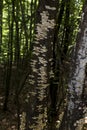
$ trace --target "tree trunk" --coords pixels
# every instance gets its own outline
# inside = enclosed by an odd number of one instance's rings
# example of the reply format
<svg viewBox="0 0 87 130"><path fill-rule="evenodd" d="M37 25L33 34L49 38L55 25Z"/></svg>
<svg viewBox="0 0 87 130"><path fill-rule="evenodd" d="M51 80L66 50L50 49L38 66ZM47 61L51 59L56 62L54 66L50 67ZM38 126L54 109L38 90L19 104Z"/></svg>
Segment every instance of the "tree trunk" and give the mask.
<svg viewBox="0 0 87 130"><path fill-rule="evenodd" d="M31 60L30 64L31 70L30 74L26 82L26 86L30 87L29 88L28 99L28 103L26 116L27 120L26 124L27 130L44 130L46 125L47 115L47 109L48 101L47 103L48 93L48 89L50 81L51 76L53 76L51 69L52 67L53 44L53 40L55 24L55 20L57 12L57 2L59 1L49 0L42 0L39 2L39 6L37 11L35 35L35 39L33 48Z"/></svg>
<svg viewBox="0 0 87 130"><path fill-rule="evenodd" d="M83 9L82 18L82 19L78 35L77 36L76 46L75 47L74 51L73 55L74 53L73 59L72 57L73 62L71 70L72 72L70 76L69 85L68 83L69 87L68 89L69 91L68 96L68 100L67 117L68 121L67 124L68 124L67 128L64 128L64 130L79 130L81 129L83 124L84 124L84 119L87 113L84 111L86 111L87 103L87 98L84 98L85 96L87 97L87 93L86 91L86 95L83 90L84 90L86 85L87 79L86 81L87 77L86 72L87 66L86 68L87 64L87 0L85 2L85 4Z"/></svg>
<svg viewBox="0 0 87 130"><path fill-rule="evenodd" d="M2 15L3 5L3 0L1 0L0 3L0 52L1 54L1 50L2 40L2 17L3 13Z"/></svg>
<svg viewBox="0 0 87 130"><path fill-rule="evenodd" d="M8 48L8 59L6 71L6 77L5 81L6 79L5 84L5 90L6 88L5 93L5 99L3 107L3 109L5 112L8 108L9 95L10 91L10 84L12 71L12 67L13 55L13 49L12 51L13 43L13 29L14 19L13 15L14 11L14 1L11 2L13 2L12 11L12 20L11 25L9 20L9 35Z"/></svg>

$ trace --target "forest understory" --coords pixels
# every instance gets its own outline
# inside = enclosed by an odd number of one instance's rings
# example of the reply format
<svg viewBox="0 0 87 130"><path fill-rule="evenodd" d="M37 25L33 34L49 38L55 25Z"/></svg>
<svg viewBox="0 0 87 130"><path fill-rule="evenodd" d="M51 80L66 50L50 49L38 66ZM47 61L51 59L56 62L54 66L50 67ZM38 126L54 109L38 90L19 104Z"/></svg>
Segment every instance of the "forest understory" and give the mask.
<svg viewBox="0 0 87 130"><path fill-rule="evenodd" d="M23 88L23 92L22 90L21 93L19 97L19 104L16 103L15 87L17 87L12 83L11 83L12 87L11 85L8 101L7 106L7 110L4 110L5 93L5 88L4 84L5 84L3 79L5 78L4 76L5 70L3 65L0 65L0 130L25 130L25 119L23 119L23 115L25 115L26 109L26 99L29 89L30 88ZM61 130L63 129L59 129L61 123L64 115L64 113L66 109L66 102L67 101L63 102L62 107L61 105L60 111L58 110L53 117L48 117L51 118L49 123L49 119L47 125L46 130ZM15 79L14 74L15 73L17 73L14 70L15 66L12 71L12 77L11 82L14 82ZM78 130L87 130L87 124L85 123L82 129L82 125L81 128L80 126Z"/></svg>
<svg viewBox="0 0 87 130"><path fill-rule="evenodd" d="M24 124L21 124L23 116L24 113L25 115L26 109L26 99L29 89L30 88L24 88L22 92L21 90L21 92L18 98L19 98L18 101L19 99L19 104L16 103L16 101L15 88L18 86L15 86L14 81L15 80L14 73L16 73L13 67L12 73L11 86L9 94L7 106L6 110L4 109L5 95L5 85L4 87L5 83L4 80L5 76L4 73L5 75L5 70L3 65L0 65L0 130L24 130L25 128ZM50 129L54 130L58 130L58 128L62 119L64 112L64 104L63 107L62 107L60 112L57 113L57 110L54 116L52 117L48 117L51 118L52 118L50 122L48 121L50 123L46 123L48 124L47 128L48 126L47 130L49 129L50 130Z"/></svg>
<svg viewBox="0 0 87 130"><path fill-rule="evenodd" d="M16 101L17 99L16 95L15 90L17 86L15 85L18 85L13 83L16 82L16 78L15 80L16 74L15 76L16 72L15 65L12 69L12 73L10 86L8 99L6 107L5 109L5 106L4 106L6 93L5 82L6 79L5 78L6 74L5 76L6 71L5 73L5 67L2 65L0 65L0 130L25 130L25 120L26 120L24 116L25 116L27 105L26 107L26 102L29 90L29 87L25 88L27 87L22 88L18 98L19 102ZM48 116L48 121L46 120L47 123L46 130L58 130L59 127L63 117L65 108L66 108L66 101L61 105L60 110L57 110L52 113L51 114L51 110L50 113L46 116ZM21 70L22 72L20 73L24 74L23 70Z"/></svg>
<svg viewBox="0 0 87 130"><path fill-rule="evenodd" d="M14 90L15 92L15 86L11 86L11 89L9 94L9 98L8 101L9 99L7 106L8 106L7 110L4 110L3 106L4 108L5 93L4 80L3 80L5 75L4 74L5 72L3 71L5 71L3 66L0 66L0 130L17 130L18 122L19 118L18 120L18 115L19 113L17 113L17 106L15 101L15 97L14 92L15 94ZM23 102L20 102L20 105L24 103L23 101L25 100L19 100ZM20 110L20 115L19 115L21 118L21 112L23 112L23 108L22 110ZM21 95L21 99L22 98L25 96Z"/></svg>

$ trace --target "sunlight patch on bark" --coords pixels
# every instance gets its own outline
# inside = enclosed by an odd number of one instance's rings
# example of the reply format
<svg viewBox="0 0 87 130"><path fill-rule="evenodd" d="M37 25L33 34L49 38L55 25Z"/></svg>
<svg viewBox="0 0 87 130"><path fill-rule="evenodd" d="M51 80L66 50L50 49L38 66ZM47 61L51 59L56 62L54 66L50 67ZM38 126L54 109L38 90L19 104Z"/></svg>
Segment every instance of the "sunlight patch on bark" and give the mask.
<svg viewBox="0 0 87 130"><path fill-rule="evenodd" d="M42 11L44 12L40 13L41 17L41 25L39 22L37 25L37 30L36 28L37 31L36 38L35 38L37 41L42 40L45 38L47 38L47 31L48 33L49 29L53 29L55 25L54 19L49 20L51 19L49 19L49 15L48 11Z"/></svg>
<svg viewBox="0 0 87 130"><path fill-rule="evenodd" d="M51 7L46 5L45 8L49 10L56 10L56 8L55 7Z"/></svg>
<svg viewBox="0 0 87 130"><path fill-rule="evenodd" d="M23 113L20 115L20 130L25 130L26 117L26 113L25 112L21 112Z"/></svg>
<svg viewBox="0 0 87 130"><path fill-rule="evenodd" d="M31 117L35 120L36 120L35 125L34 123L28 127L34 130L44 130L42 129L46 126L47 120L46 122L47 116L47 108L45 106L44 111L43 115L41 112L38 116ZM40 107L39 111L42 110L42 106L38 106L39 109ZM37 124L37 125L36 126L36 124Z"/></svg>
<svg viewBox="0 0 87 130"><path fill-rule="evenodd" d="M81 16L81 22L83 22L84 16L84 11Z"/></svg>

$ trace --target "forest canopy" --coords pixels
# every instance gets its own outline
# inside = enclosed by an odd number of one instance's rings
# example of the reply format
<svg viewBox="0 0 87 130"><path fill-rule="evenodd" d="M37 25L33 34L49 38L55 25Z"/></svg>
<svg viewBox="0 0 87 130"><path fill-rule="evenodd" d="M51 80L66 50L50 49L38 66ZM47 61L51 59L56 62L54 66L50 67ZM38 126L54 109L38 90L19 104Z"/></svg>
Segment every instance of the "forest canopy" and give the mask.
<svg viewBox="0 0 87 130"><path fill-rule="evenodd" d="M30 49L30 46L33 42L34 31L35 23L35 16L37 8L39 1L37 0L26 0L22 1L18 0L19 1L14 0L10 1L5 0L1 0L0 5L0 26L0 62L2 63L7 62L7 58L9 54L7 53L12 53L12 62L17 62L15 61L19 59L22 60ZM64 41L62 38L64 27L65 29L65 26L69 27L70 29L69 37L71 37L70 43L68 48L72 48L71 47L75 42L76 32L77 34L80 19L81 15L82 5L83 7L83 1L81 0L74 0L70 2L70 5L69 14L68 14L68 10L63 6L64 10L63 14L62 13L63 10L61 10L60 18L59 20L59 24L61 24L60 28L59 39L61 45L62 43L62 39L64 43ZM60 9L60 7L62 3L62 1L59 1L58 14L56 15L59 15ZM65 25L65 18L66 16L68 20L67 19L69 25ZM69 20L68 17L65 15L70 15L69 16ZM66 14L66 10L67 10L67 14ZM57 21L58 23L58 19L57 17ZM63 16L61 16L62 14Z"/></svg>

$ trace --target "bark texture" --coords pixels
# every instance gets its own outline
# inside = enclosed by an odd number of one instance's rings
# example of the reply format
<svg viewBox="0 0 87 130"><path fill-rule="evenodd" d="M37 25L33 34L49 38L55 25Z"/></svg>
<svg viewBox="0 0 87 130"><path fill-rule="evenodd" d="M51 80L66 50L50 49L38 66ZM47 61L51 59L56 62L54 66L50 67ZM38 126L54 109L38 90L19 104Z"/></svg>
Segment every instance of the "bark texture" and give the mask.
<svg viewBox="0 0 87 130"><path fill-rule="evenodd" d="M53 45L53 40L55 24L55 20L57 11L57 0L41 0L37 11L36 25L35 32L35 42L34 40L32 55L30 65L31 73L28 78L26 86L30 87L29 88L29 91L27 99L27 108L26 119L27 117L26 129L33 130L44 130L46 129L47 111L47 100L49 81L52 76L53 76L52 69Z"/></svg>
<svg viewBox="0 0 87 130"><path fill-rule="evenodd" d="M85 96L87 97L87 93L83 94L84 92L84 88L87 88L87 85L85 85L87 76L86 74L87 58L87 0L86 0L83 10L82 18L80 27L79 32L77 36L76 46L75 47L74 51L73 64L71 68L72 74L70 76L70 80L68 86L69 84L68 106L67 113L68 125L66 129L69 130L80 130L82 126L84 123L84 119L86 116L86 109L87 105L86 107L87 98L84 98Z"/></svg>

